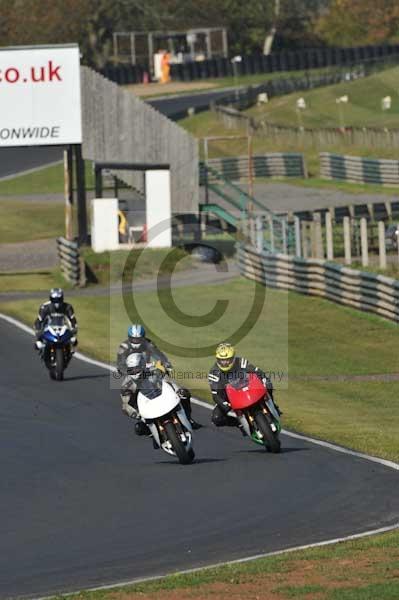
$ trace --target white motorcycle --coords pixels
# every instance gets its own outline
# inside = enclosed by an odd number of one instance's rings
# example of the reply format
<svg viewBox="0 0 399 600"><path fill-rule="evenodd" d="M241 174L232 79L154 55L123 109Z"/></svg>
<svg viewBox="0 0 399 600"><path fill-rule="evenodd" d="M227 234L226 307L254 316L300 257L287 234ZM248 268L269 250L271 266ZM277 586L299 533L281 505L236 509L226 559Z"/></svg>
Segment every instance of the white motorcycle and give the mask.
<svg viewBox="0 0 399 600"><path fill-rule="evenodd" d="M141 417L150 429L154 442L168 454L177 457L181 464L189 464L193 462L195 455L192 444L192 427L181 404L174 383L168 380L160 370L156 369L143 380L137 399L138 410Z"/></svg>

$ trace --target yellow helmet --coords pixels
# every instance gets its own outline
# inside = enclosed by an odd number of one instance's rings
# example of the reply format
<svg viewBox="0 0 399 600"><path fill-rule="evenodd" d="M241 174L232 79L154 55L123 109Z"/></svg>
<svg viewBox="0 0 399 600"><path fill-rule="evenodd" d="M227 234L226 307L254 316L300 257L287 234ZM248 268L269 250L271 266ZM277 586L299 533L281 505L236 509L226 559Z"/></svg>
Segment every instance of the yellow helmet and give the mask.
<svg viewBox="0 0 399 600"><path fill-rule="evenodd" d="M226 372L232 369L234 363L235 357L235 348L231 344L222 342L218 345L216 349L216 362L218 366L222 371Z"/></svg>

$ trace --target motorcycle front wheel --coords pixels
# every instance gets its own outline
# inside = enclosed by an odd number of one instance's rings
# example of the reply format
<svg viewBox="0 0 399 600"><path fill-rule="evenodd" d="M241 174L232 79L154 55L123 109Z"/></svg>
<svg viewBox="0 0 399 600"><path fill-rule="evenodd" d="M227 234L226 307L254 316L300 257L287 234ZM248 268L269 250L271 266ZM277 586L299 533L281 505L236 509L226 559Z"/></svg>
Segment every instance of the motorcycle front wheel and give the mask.
<svg viewBox="0 0 399 600"><path fill-rule="evenodd" d="M55 363L54 367L50 370L50 377L58 381L62 381L64 377L64 353L63 348L56 348ZM53 371L53 377L51 373L51 372Z"/></svg>
<svg viewBox="0 0 399 600"><path fill-rule="evenodd" d="M165 430L167 437L171 444L180 464L190 464L194 459L195 455L193 449L187 450L185 446L179 437L173 423L170 422L165 424Z"/></svg>
<svg viewBox="0 0 399 600"><path fill-rule="evenodd" d="M267 418L262 411L255 414L255 420L258 427L263 437L264 445L266 450L275 453L279 453L281 450L281 446L280 441L272 430L269 423Z"/></svg>

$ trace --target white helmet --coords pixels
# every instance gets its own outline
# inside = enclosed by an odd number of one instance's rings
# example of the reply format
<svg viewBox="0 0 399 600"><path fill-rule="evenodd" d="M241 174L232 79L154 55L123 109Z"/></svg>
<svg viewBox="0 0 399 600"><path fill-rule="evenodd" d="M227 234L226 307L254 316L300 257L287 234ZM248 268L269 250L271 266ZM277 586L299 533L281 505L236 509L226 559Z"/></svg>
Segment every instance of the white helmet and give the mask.
<svg viewBox="0 0 399 600"><path fill-rule="evenodd" d="M134 352L129 355L126 360L127 374L131 376L134 379L138 379L141 375L146 365L145 354L138 352Z"/></svg>

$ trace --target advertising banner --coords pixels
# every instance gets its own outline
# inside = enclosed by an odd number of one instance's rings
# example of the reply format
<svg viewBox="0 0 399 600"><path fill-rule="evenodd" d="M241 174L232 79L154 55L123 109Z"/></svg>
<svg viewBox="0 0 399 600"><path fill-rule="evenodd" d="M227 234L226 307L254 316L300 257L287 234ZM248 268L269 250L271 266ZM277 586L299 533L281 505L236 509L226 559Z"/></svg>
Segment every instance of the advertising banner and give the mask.
<svg viewBox="0 0 399 600"><path fill-rule="evenodd" d="M80 60L78 45L67 46L49 46L0 48L0 147L11 146L59 145L82 143L80 76Z"/></svg>

